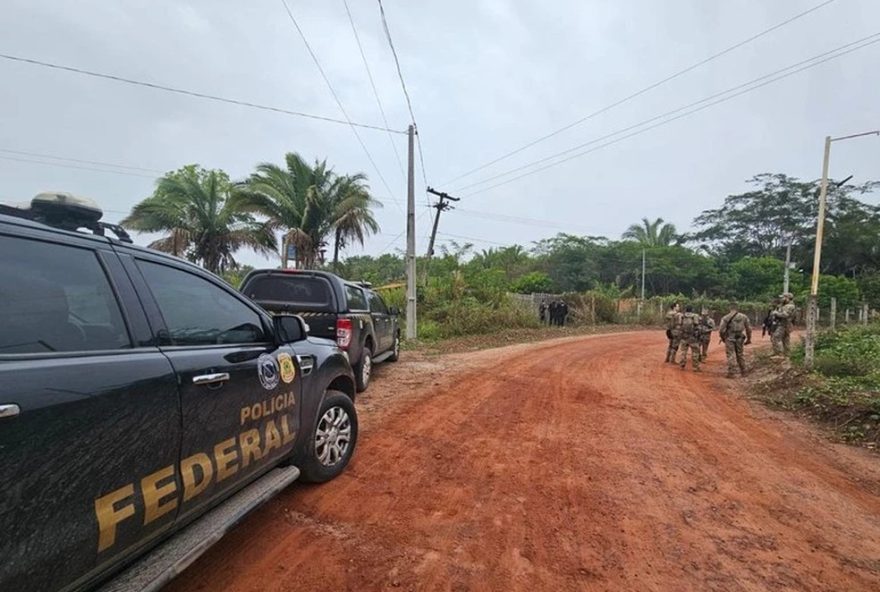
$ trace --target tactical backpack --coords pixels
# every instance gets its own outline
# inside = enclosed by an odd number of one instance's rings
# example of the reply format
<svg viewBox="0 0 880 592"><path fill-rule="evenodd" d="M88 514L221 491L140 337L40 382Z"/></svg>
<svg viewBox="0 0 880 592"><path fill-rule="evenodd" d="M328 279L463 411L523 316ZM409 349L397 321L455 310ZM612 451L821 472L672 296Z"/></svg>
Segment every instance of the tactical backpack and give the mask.
<svg viewBox="0 0 880 592"><path fill-rule="evenodd" d="M736 313L729 321L727 327L727 332L732 335L738 336L745 334L745 328L746 318L744 314L740 313Z"/></svg>
<svg viewBox="0 0 880 592"><path fill-rule="evenodd" d="M695 334L696 324L695 320L695 316L691 313L686 313L682 316L680 328L682 336L691 336Z"/></svg>

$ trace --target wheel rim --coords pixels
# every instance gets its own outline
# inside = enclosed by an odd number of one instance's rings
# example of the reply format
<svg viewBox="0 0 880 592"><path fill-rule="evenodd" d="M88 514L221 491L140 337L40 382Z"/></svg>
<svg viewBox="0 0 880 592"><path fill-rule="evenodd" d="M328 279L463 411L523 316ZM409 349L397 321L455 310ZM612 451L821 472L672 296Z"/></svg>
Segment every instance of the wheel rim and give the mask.
<svg viewBox="0 0 880 592"><path fill-rule="evenodd" d="M315 452L319 461L323 466L330 467L337 465L347 454L351 445L351 420L347 412L341 407L332 407L324 413L319 422L315 436Z"/></svg>
<svg viewBox="0 0 880 592"><path fill-rule="evenodd" d="M362 362L362 372L361 372L364 385L368 383L370 378L372 366L372 362L370 354L365 352L364 354L364 358Z"/></svg>

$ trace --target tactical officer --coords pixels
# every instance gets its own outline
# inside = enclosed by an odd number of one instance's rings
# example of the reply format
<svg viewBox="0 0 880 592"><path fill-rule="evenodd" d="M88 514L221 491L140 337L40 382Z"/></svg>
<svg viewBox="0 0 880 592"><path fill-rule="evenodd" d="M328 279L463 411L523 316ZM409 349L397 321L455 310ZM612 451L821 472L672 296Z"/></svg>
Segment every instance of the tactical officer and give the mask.
<svg viewBox="0 0 880 592"><path fill-rule="evenodd" d="M680 333L678 328L681 313L679 303L675 302L665 316L666 330L666 334L668 341L665 363L674 363L676 354L678 350Z"/></svg>
<svg viewBox="0 0 880 592"><path fill-rule="evenodd" d="M727 377L733 379L737 366L742 375L748 374L744 359L743 346L751 343L751 327L747 316L738 310L737 302L732 302L730 308L730 312L722 318L719 327L719 336L725 345L728 368Z"/></svg>
<svg viewBox="0 0 880 592"><path fill-rule="evenodd" d="M773 315L776 325L771 336L774 355L781 355L788 356L790 352L790 338L793 321L796 313L796 308L793 302L793 295L790 293L785 293L780 296L781 300L780 306L774 311Z"/></svg>
<svg viewBox="0 0 880 592"><path fill-rule="evenodd" d="M700 348L700 327L699 329L700 316L693 312L693 306L687 305L684 313L680 315L679 331L680 337L680 355L679 364L681 369L685 370L687 364L688 350L691 350L691 360L694 371L700 372L699 366L701 357Z"/></svg>
<svg viewBox="0 0 880 592"><path fill-rule="evenodd" d="M715 328L714 320L707 309L703 309L699 321L701 351L700 360L702 362L706 361L712 332Z"/></svg>
<svg viewBox="0 0 880 592"><path fill-rule="evenodd" d="M565 326L566 319L568 314L568 305L564 300L560 300L558 308L558 322L559 326Z"/></svg>
<svg viewBox="0 0 880 592"><path fill-rule="evenodd" d="M762 326L762 337L768 335L772 338L773 332L777 324L774 313L781 303L781 298L775 298L771 301L771 305L766 316L765 317Z"/></svg>
<svg viewBox="0 0 880 592"><path fill-rule="evenodd" d="M547 320L548 307L546 299L542 299L542 300L539 306L539 316L541 324L546 324Z"/></svg>
<svg viewBox="0 0 880 592"><path fill-rule="evenodd" d="M552 300L548 306L549 324L552 326L556 324L556 319L558 312L558 305L556 300Z"/></svg>

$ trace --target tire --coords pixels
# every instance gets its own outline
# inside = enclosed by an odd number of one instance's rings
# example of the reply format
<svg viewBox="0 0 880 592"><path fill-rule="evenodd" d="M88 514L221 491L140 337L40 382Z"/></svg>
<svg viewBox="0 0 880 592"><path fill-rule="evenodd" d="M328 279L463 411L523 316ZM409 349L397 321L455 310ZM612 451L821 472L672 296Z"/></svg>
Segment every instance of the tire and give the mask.
<svg viewBox="0 0 880 592"><path fill-rule="evenodd" d="M321 483L334 479L344 471L350 460L356 446L358 431L358 421L354 404L350 398L340 391L328 390L324 400L317 414L317 420L310 433L302 455L295 461L301 472L301 479L308 482ZM340 441L342 435L348 435L348 440L344 442ZM321 444L322 434L326 434Z"/></svg>
<svg viewBox="0 0 880 592"><path fill-rule="evenodd" d="M368 341L364 346L360 360L354 369L356 382L357 392L362 392L368 389L371 377L373 365L372 360L372 347Z"/></svg>
<svg viewBox="0 0 880 592"><path fill-rule="evenodd" d="M392 355L387 360L391 362L395 362L399 360L400 356L400 336L399 332L395 334L392 351Z"/></svg>

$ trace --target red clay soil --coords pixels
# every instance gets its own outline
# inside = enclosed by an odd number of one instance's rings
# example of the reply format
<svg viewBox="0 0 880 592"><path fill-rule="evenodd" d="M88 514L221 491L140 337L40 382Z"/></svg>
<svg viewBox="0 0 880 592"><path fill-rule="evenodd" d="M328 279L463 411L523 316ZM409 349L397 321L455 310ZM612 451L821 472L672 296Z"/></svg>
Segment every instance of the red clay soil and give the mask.
<svg viewBox="0 0 880 592"><path fill-rule="evenodd" d="M657 331L575 338L431 359L415 354L396 365L382 367L370 391L360 400L361 438L350 470L333 482L319 486L294 485L251 516L168 587L166 591L453 590L653 590L662 591L707 590L880 591L880 460L870 453L825 441L814 429L749 402L737 392L737 382L724 380L723 354L716 344L702 375L661 363L666 339Z"/></svg>

